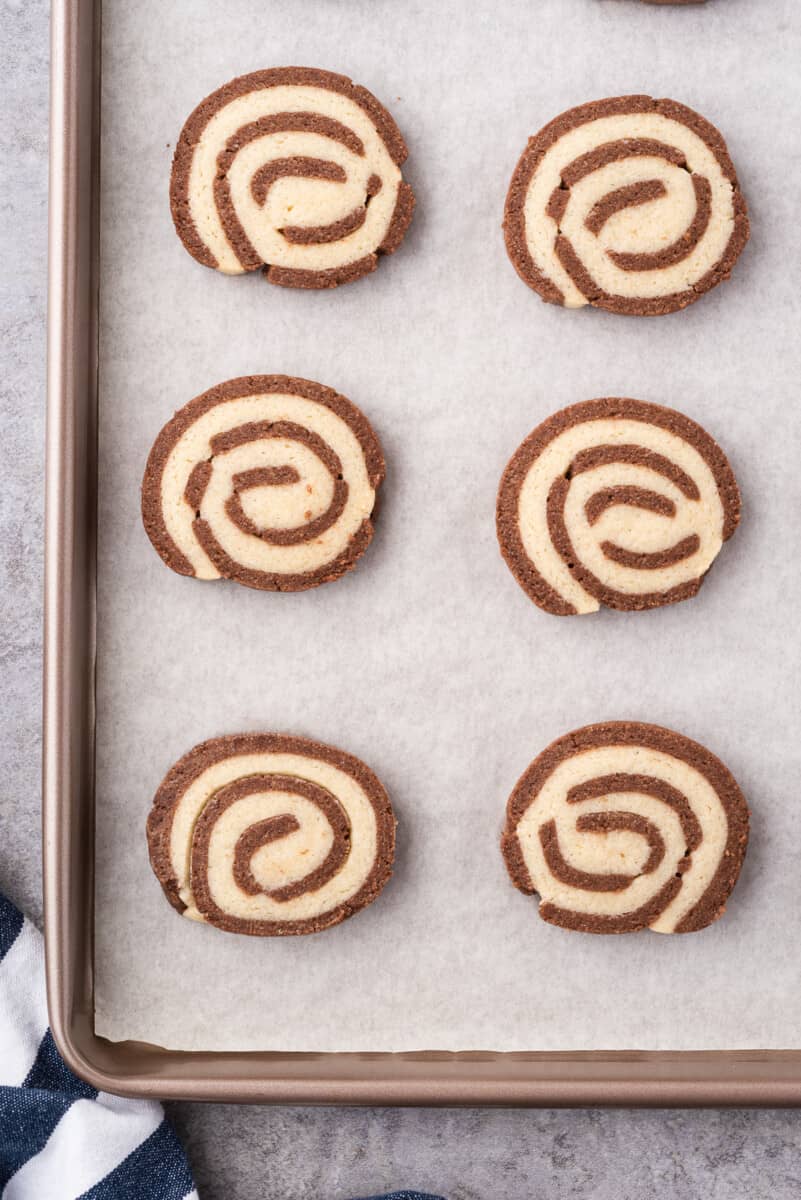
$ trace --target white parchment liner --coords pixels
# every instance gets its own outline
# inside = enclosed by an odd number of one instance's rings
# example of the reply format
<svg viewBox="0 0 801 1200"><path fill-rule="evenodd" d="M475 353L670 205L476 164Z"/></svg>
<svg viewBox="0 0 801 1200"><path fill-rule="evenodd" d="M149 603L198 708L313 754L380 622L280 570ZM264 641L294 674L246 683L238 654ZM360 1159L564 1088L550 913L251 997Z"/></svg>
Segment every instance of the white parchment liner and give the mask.
<svg viewBox="0 0 801 1200"><path fill-rule="evenodd" d="M801 1047L801 880L798 821L801 758L799 536L801 531L799 289L801 161L797 151L801 22L795 0L772 1L718 0L685 10L617 0L409 0L232 0L104 1L96 1024L99 1034L183 1048L317 1050L688 1048ZM293 62L347 72L390 107L410 145L405 175L418 193L418 211L406 244L371 277L327 295L280 290L255 277L229 279L193 263L172 230L167 194L172 149L184 119L203 96L238 73ZM500 229L506 185L528 135L571 104L635 90L673 97L699 109L725 133L752 213L753 236L730 282L684 313L648 321L547 307L519 281L505 255ZM702 741L732 769L753 807L752 848L724 920L690 937L576 935L546 925L507 880L497 843L508 793L525 766L557 734L599 718L638 718L665 724ZM261 594L227 583L203 584L171 574L149 545L139 518L139 483L151 441L174 410L215 382L249 372L300 374L341 390L366 412L383 441L389 467L375 542L355 571L337 583L300 595ZM533 607L502 563L494 535L494 494L504 465L525 434L557 407L601 394L629 395L678 407L704 425L727 451L743 489L744 521L696 599L655 613L556 619ZM323 935L278 941L233 937L177 918L148 868L144 824L153 793L167 768L199 739L242 730L284 730L335 743L365 759L389 790L400 820L397 873L378 903Z"/></svg>

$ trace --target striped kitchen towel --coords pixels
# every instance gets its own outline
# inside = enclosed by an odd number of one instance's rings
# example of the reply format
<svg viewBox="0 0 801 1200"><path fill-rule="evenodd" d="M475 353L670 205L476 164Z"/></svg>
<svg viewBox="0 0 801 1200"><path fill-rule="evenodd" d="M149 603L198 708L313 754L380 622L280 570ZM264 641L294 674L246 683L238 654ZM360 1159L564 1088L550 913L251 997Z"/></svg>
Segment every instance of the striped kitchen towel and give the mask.
<svg viewBox="0 0 801 1200"><path fill-rule="evenodd" d="M61 1060L48 1027L42 937L35 928L10 902L0 895L0 1197L4 1200L173 1200L198 1200L185 1155L158 1102L125 1100L96 1090L76 1077Z"/></svg>

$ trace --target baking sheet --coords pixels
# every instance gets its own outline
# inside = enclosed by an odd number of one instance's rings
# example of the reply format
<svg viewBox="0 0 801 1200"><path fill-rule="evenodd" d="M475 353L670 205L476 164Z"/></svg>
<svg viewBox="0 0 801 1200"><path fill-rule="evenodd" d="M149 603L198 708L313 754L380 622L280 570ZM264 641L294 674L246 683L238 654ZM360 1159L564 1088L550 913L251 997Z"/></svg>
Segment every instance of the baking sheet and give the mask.
<svg viewBox="0 0 801 1200"><path fill-rule="evenodd" d="M801 956L797 951L801 890L796 814L801 763L798 684L799 368L798 216L801 17L793 0L713 0L702 8L654 7L624 0L512 0L505 3L206 0L104 0L97 819L96 1032L113 1040L138 1039L180 1049L370 1050L729 1049L801 1047ZM405 172L419 199L407 243L370 278L328 294L272 288L259 277L224 278L193 263L172 231L167 195L172 148L185 117L203 96L238 73L294 62L348 73L389 105L410 146ZM499 231L508 178L528 135L565 108L595 97L638 91L671 96L699 109L724 131L751 209L753 235L732 280L684 313L649 321L547 307L515 277ZM549 927L507 880L497 843L508 793L525 766L557 734L605 717L665 723L708 745L733 771L753 807L753 835L743 874L723 921L695 936L594 938ZM139 522L138 489L149 446L172 411L215 382L252 372L299 374L338 388L365 410L383 441L389 467L375 541L360 566L343 580L308 593L281 596L183 579L164 568ZM494 495L504 463L533 426L563 404L611 393L678 406L721 440L742 485L745 518L695 600L657 612L555 619L532 606L501 561L494 534ZM396 875L378 902L341 927L308 938L248 940L177 919L148 868L143 822L165 770L198 740L227 732L276 729L330 741L364 758L388 788L400 821Z"/></svg>

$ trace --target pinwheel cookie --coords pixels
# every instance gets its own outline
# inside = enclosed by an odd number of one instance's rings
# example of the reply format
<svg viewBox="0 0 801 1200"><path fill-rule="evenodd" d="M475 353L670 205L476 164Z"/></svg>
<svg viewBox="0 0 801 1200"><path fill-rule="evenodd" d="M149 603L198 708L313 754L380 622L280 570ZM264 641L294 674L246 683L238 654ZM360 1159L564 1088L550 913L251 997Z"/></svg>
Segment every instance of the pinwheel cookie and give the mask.
<svg viewBox="0 0 801 1200"><path fill-rule="evenodd" d="M694 597L724 542L733 535L740 519L740 495L732 469L719 445L696 422L668 408L632 399L606 398L578 403L556 413L535 429L515 452L502 477L497 500L496 523L501 552L520 586L538 606L555 615L587 614L604 606L625 610L648 609Z"/></svg>
<svg viewBox="0 0 801 1200"><path fill-rule="evenodd" d="M171 905L185 917L210 923L226 931L261 936L278 936L312 933L334 926L374 901L392 873L396 822L388 796L374 773L357 758L340 750L304 738L278 734L240 734L212 739L195 747L171 768L156 794L146 827L151 864Z"/></svg>
<svg viewBox="0 0 801 1200"><path fill-rule="evenodd" d="M177 573L207 580L223 577L260 590L301 591L336 579L354 566L373 537L372 513L385 468L381 446L367 418L351 402L328 387L306 380L278 375L243 377L218 385L189 402L162 429L150 453L142 486L142 514L147 533L164 562Z"/></svg>
<svg viewBox="0 0 801 1200"><path fill-rule="evenodd" d="M727 768L702 745L660 726L625 721L591 725L557 739L529 766L510 796L501 848L513 883L524 893L540 895L539 915L545 920L568 929L592 933L628 933L648 928L664 934L699 931L722 915L740 871L748 841L749 811L739 787Z"/></svg>
<svg viewBox="0 0 801 1200"><path fill-rule="evenodd" d="M393 253L403 240L414 210L414 194L400 173L408 151L393 118L371 93L343 76L311 68L288 67L264 70L236 78L207 97L191 114L181 133L174 156L170 194L174 225L186 249L200 263L232 275L264 268L270 282L284 286L319 289L350 282L374 270L381 255Z"/></svg>
<svg viewBox="0 0 801 1200"><path fill-rule="evenodd" d="M747 210L726 145L718 130L692 109L674 101L634 95L590 102L560 115L530 139L514 172L506 202L504 228L508 253L520 277L546 301L573 308L589 304L627 315L660 315L686 307L729 275L749 235Z"/></svg>

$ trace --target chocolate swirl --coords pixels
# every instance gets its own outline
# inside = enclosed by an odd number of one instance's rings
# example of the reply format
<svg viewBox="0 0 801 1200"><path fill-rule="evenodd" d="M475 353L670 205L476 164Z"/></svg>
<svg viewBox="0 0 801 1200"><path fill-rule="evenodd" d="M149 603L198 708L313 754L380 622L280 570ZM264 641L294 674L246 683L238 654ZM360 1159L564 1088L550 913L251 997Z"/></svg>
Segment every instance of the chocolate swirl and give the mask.
<svg viewBox="0 0 801 1200"><path fill-rule="evenodd" d="M504 225L508 253L519 275L547 301L568 307L595 306L630 315L658 315L684 308L728 276L749 235L747 210L725 142L719 132L698 113L673 101L634 95L589 103L563 113L531 138L515 170L507 196Z"/></svg>
<svg viewBox="0 0 801 1200"><path fill-rule="evenodd" d="M373 901L391 876L394 853L395 819L389 799L377 778L361 761L339 750L303 738L272 734L249 734L215 738L194 748L170 770L157 793L146 825L151 864L170 903L185 917L210 923L227 931L262 936L312 933L336 924Z"/></svg>
<svg viewBox="0 0 801 1200"><path fill-rule="evenodd" d="M582 728L555 741L531 765L518 782L508 802L502 850L513 884L526 894L539 893L541 918L568 929L594 933L626 933L648 928L665 934L697 931L720 917L739 874L748 842L749 812L739 787L727 768L705 748L676 732L637 722L611 722Z"/></svg>
<svg viewBox="0 0 801 1200"><path fill-rule="evenodd" d="M385 470L379 441L364 415L345 398L315 382L282 376L252 376L225 382L189 402L161 431L150 453L142 487L142 511L146 531L162 559L176 572L202 579L227 578L254 588L283 591L302 590L335 579L354 566L372 538L371 514Z"/></svg>
<svg viewBox="0 0 801 1200"><path fill-rule="evenodd" d="M171 206L175 227L188 252L204 265L233 274L264 268L270 282L291 287L326 288L357 279L375 269L379 255L393 253L402 241L415 209L412 188L402 180L400 168L408 155L405 143L391 116L370 92L343 76L309 68L276 68L238 77L207 97L186 121L174 155L171 183Z"/></svg>
<svg viewBox="0 0 801 1200"><path fill-rule="evenodd" d="M714 559L739 522L740 498L735 476L722 450L699 425L674 410L632 399L607 398L578 403L555 414L534 430L513 455L502 477L497 500L496 523L501 552L520 585L537 605L556 616L595 612L602 604L615 609L649 609L695 596Z"/></svg>

